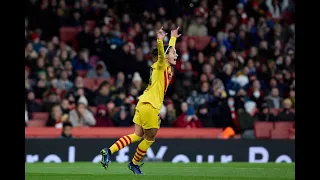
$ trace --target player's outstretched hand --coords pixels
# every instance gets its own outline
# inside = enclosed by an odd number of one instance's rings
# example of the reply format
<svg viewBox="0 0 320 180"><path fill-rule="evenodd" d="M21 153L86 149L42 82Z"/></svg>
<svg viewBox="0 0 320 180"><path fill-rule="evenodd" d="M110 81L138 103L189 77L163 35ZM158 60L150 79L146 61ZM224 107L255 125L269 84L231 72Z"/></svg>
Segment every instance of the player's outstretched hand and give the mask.
<svg viewBox="0 0 320 180"><path fill-rule="evenodd" d="M161 28L157 33L157 39L163 40L167 34L167 32L166 34L163 30L163 25Z"/></svg>
<svg viewBox="0 0 320 180"><path fill-rule="evenodd" d="M177 29L171 30L171 35L172 37L176 37L177 38L181 36L181 34L178 34L179 27L175 28Z"/></svg>

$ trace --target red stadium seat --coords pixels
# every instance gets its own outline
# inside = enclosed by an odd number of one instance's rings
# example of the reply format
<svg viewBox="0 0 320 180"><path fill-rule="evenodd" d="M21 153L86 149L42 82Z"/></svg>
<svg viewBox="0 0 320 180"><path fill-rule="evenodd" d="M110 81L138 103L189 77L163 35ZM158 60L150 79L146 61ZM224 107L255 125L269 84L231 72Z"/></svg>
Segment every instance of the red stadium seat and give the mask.
<svg viewBox="0 0 320 180"><path fill-rule="evenodd" d="M93 20L88 20L84 23L87 25L89 25L91 33L92 31L93 33L95 26L96 28L96 22Z"/></svg>
<svg viewBox="0 0 320 180"><path fill-rule="evenodd" d="M274 125L274 129L278 129L287 130L292 129L294 126L294 122L275 122Z"/></svg>
<svg viewBox="0 0 320 180"><path fill-rule="evenodd" d="M83 78L84 86L85 87L91 90L95 87L96 81L95 79L85 78Z"/></svg>
<svg viewBox="0 0 320 180"><path fill-rule="evenodd" d="M259 122L255 122L254 126L254 130L255 136L257 139L269 139L270 137L270 132L273 128L273 126L274 126L272 122L263 122L257 121Z"/></svg>
<svg viewBox="0 0 320 180"><path fill-rule="evenodd" d="M74 42L72 41L76 40L76 37L79 32L79 29L74 27L61 27L60 30L60 40L63 41L69 41Z"/></svg>
<svg viewBox="0 0 320 180"><path fill-rule="evenodd" d="M280 109L274 108L270 108L270 112L276 116L277 116L280 111Z"/></svg>
<svg viewBox="0 0 320 180"><path fill-rule="evenodd" d="M44 127L46 124L47 120L39 119L32 119L28 121L27 126L28 127Z"/></svg>
<svg viewBox="0 0 320 180"><path fill-rule="evenodd" d="M107 78L97 78L96 81L96 85L98 86L103 82L105 81L109 82L109 79Z"/></svg>
<svg viewBox="0 0 320 180"><path fill-rule="evenodd" d="M294 108L290 108L290 112L294 113L295 115L295 109ZM278 113L282 112L283 110L283 108L279 108L278 110L277 108Z"/></svg>
<svg viewBox="0 0 320 180"><path fill-rule="evenodd" d="M295 109L293 108L291 108L290 111L291 112L295 114Z"/></svg>
<svg viewBox="0 0 320 180"><path fill-rule="evenodd" d="M270 134L271 139L288 139L290 138L290 134L289 130L279 129L275 129L271 131Z"/></svg>
<svg viewBox="0 0 320 180"><path fill-rule="evenodd" d="M77 75L82 77L86 77L88 71L86 70L79 70L78 72L77 70Z"/></svg>
<svg viewBox="0 0 320 180"><path fill-rule="evenodd" d="M32 119L47 120L48 120L49 114L48 112L33 112L32 115Z"/></svg>
<svg viewBox="0 0 320 180"><path fill-rule="evenodd" d="M40 103L38 104L42 104L42 99L37 99L39 98L35 99L35 102Z"/></svg>
<svg viewBox="0 0 320 180"><path fill-rule="evenodd" d="M199 51L201 51L205 49L210 42L211 40L211 36L198 36L196 42L196 49Z"/></svg>

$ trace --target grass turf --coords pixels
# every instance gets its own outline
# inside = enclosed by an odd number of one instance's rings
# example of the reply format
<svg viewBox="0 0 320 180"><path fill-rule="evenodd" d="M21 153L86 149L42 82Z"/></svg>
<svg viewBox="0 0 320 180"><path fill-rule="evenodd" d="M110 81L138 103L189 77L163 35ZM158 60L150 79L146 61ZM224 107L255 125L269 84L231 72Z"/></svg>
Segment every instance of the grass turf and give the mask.
<svg viewBox="0 0 320 180"><path fill-rule="evenodd" d="M278 164L274 163L260 164L238 163L225 163L227 164L215 163L211 164L205 163L202 164L192 163L185 164L181 163L147 163L141 168L145 175L141 176L134 175L127 167L127 163L111 163L107 171L99 164L78 162L73 164L67 163L41 163L25 164L25 179L28 180L102 180L149 180L193 180L197 179L202 180L251 180L255 179L262 180L275 180L294 179L295 172L294 163L290 164Z"/></svg>

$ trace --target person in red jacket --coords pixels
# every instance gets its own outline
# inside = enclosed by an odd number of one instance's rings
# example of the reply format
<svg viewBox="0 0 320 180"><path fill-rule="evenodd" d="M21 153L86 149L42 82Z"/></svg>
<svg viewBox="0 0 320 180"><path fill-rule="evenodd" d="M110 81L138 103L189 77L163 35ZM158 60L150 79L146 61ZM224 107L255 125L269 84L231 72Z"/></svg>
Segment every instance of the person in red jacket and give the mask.
<svg viewBox="0 0 320 180"><path fill-rule="evenodd" d="M175 126L177 127L186 128L198 128L202 127L201 121L199 119L195 114L194 109L193 107L189 107L187 111L182 113L177 119L175 122Z"/></svg>

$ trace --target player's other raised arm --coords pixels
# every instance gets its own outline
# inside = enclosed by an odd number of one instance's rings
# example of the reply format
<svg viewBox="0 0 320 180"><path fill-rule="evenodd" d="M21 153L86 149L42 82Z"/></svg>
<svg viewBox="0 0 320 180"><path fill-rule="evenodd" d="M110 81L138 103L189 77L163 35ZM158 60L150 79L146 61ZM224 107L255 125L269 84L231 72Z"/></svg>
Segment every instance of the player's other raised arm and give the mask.
<svg viewBox="0 0 320 180"><path fill-rule="evenodd" d="M157 41L158 57L158 65L160 68L164 67L166 62L165 58L164 49L163 39L165 38L166 34L162 29L164 27L160 27L162 28L157 32Z"/></svg>
<svg viewBox="0 0 320 180"><path fill-rule="evenodd" d="M177 29L171 30L171 35L169 43L169 46L175 47L176 41L177 38L181 36L181 34L178 34L179 27L175 28Z"/></svg>

